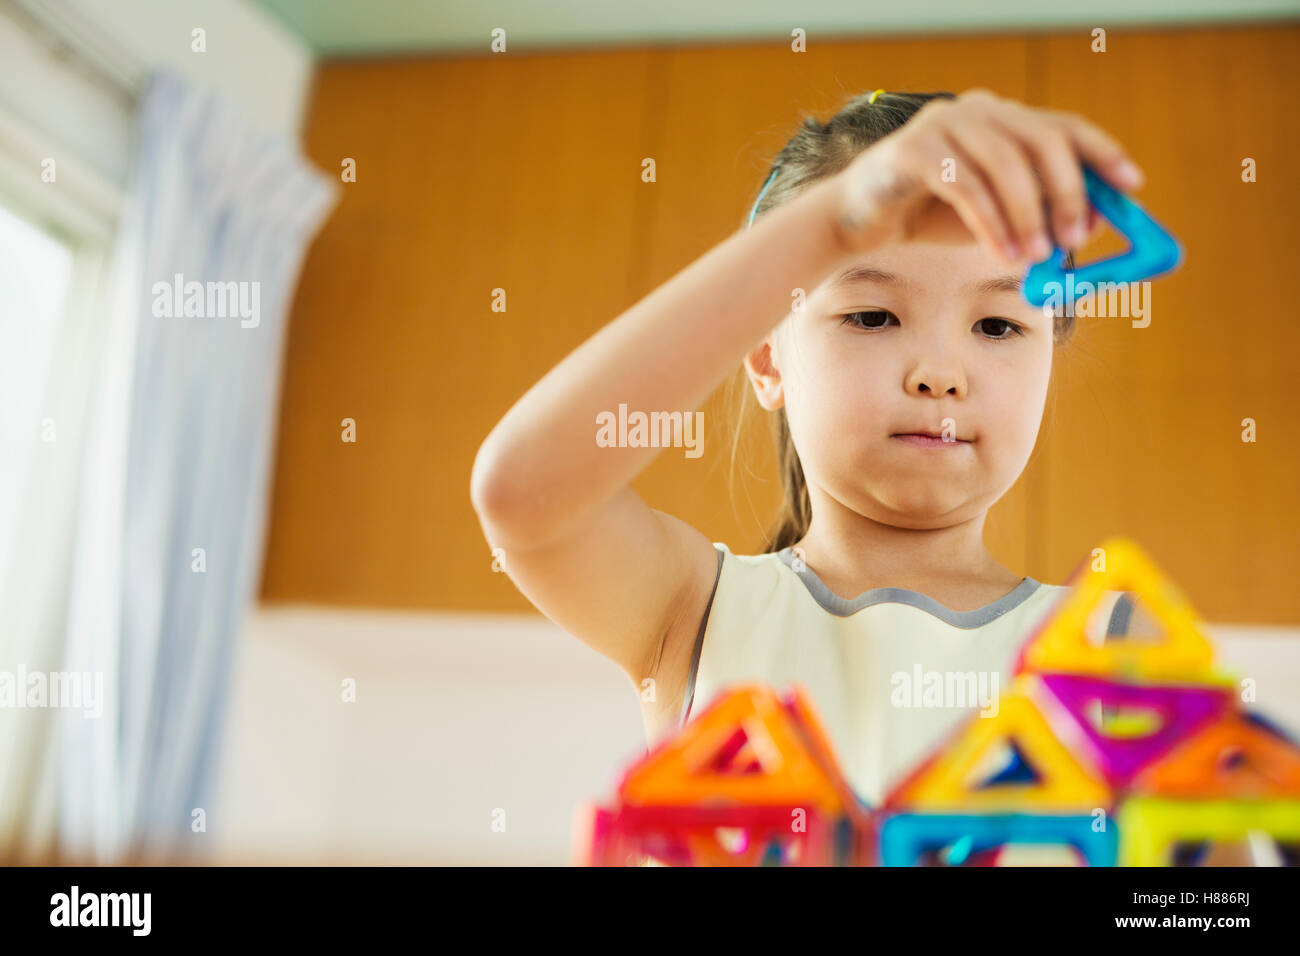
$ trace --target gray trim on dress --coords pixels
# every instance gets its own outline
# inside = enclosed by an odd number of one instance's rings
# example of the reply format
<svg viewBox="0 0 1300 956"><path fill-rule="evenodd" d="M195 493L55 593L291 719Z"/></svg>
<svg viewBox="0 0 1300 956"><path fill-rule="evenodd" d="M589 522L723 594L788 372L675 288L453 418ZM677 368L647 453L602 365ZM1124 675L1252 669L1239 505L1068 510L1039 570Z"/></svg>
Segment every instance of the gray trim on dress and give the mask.
<svg viewBox="0 0 1300 956"><path fill-rule="evenodd" d="M1124 591L1116 601L1108 624L1106 636L1127 636L1135 601L1135 597L1132 592Z"/></svg>
<svg viewBox="0 0 1300 956"><path fill-rule="evenodd" d="M1114 636L1127 636L1135 600L1135 596L1132 592L1122 591L1113 606L1103 643L1107 641ZM1102 704L1103 718L1111 718L1117 715L1119 709L1119 705L1108 705Z"/></svg>
<svg viewBox="0 0 1300 956"><path fill-rule="evenodd" d="M872 589L849 601L836 595L806 566L804 571L795 571L818 604L834 615L847 616L867 606L890 602L907 604L927 612L952 625L961 628L979 627L1004 614L1024 601L1039 588L1040 582L1026 576L1014 590L984 607L966 612L953 611L927 596L908 589L889 587ZM724 562L724 551L715 545L717 564L714 584L697 632L681 715L681 724L685 724L691 712L703 640ZM1136 595L1125 590L1116 601L1108 622L1106 637L1127 635ZM788 547L777 553L781 560L793 569L793 548Z"/></svg>
<svg viewBox="0 0 1300 956"><path fill-rule="evenodd" d="M806 565L804 571L795 571L812 596L823 609L838 616L848 616L867 606L890 602L907 604L927 612L953 626L965 629L980 627L1001 616L1020 604L1040 588L1040 582L1026 576L1012 591L984 607L964 612L954 611L927 596L908 589L889 587L872 589L849 601L835 594ZM681 716L682 725L689 719L704 636L724 561L724 551L715 545L718 561L714 585L697 633ZM783 562L793 568L793 549L788 547L776 553Z"/></svg>
<svg viewBox="0 0 1300 956"><path fill-rule="evenodd" d="M696 637L680 723L684 725L688 718L692 706L698 666L702 649L702 644L713 601L720 577L724 559L724 551L715 545L715 549L717 553L717 567L714 584L710 596L709 601L703 614Z"/></svg>
<svg viewBox="0 0 1300 956"><path fill-rule="evenodd" d="M986 606L968 611L954 611L928 596L909 589L893 587L882 587L869 590L850 600L835 595L806 564L803 569L795 571L813 597L822 608L837 616L849 616L866 607L884 603L899 603L914 606L955 627L969 629L980 627L998 618L1022 603L1040 587L1040 582L1025 576L1014 589ZM777 553L781 560L793 569L793 548L787 547Z"/></svg>

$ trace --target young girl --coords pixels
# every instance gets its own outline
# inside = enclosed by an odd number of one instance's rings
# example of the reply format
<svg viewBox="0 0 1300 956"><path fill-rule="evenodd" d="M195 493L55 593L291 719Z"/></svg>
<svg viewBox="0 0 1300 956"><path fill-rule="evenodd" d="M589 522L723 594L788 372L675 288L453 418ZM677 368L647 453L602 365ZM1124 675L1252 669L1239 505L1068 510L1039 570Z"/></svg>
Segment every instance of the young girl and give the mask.
<svg viewBox="0 0 1300 956"><path fill-rule="evenodd" d="M1036 444L1057 345L1073 323L1026 304L1018 288L1029 264L1048 257L1053 242L1073 251L1097 224L1083 191L1082 162L1121 190L1137 187L1143 176L1117 141L1080 116L1028 106L976 89L961 95L874 92L854 99L824 125L810 118L780 152L745 229L722 242L590 338L523 396L488 436L475 461L470 492L487 537L520 590L553 621L620 665L641 693L647 736L653 744L735 682L758 681L779 689L796 680L810 691L851 784L872 805L975 707L987 715L1010 685L1014 658L1028 631L1064 590L1014 573L992 557L981 539L987 510L1015 483ZM757 402L775 416L788 501L764 554L738 555L675 517L650 508L628 485L658 452L654 447L607 447L596 440L597 424L622 406L649 414L697 409L741 361ZM927 708L910 691L932 674L973 676L982 698ZM1096 634L1122 631L1128 609L1117 594Z"/></svg>

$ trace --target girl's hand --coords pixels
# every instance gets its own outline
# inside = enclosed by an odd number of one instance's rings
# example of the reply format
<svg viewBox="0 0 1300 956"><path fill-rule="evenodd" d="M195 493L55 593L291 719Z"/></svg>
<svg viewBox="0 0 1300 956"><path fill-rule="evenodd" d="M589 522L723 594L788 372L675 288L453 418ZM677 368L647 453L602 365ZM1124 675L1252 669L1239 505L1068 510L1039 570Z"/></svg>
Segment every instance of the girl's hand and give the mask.
<svg viewBox="0 0 1300 956"><path fill-rule="evenodd" d="M938 241L969 242L973 236L1007 262L1040 261L1049 255L1054 244L1073 250L1085 241L1098 221L1085 193L1081 164L1085 163L1117 188L1127 190L1140 186L1144 175L1114 138L1077 114L1030 107L977 88L955 98L930 100L903 126L863 151L837 177L835 227L848 252L861 252L891 241L904 241L924 234Z"/></svg>

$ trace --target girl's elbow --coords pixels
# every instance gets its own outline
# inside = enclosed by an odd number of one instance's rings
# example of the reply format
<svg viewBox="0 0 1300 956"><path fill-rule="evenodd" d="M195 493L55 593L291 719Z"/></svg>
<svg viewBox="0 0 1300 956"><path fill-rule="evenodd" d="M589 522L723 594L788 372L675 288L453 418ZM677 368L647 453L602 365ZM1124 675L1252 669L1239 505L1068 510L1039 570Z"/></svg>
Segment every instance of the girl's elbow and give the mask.
<svg viewBox="0 0 1300 956"><path fill-rule="evenodd" d="M538 519L536 503L527 486L520 480L524 470L499 448L490 435L476 454L470 477L470 500L491 543L495 546L515 545L519 547L536 537Z"/></svg>
<svg viewBox="0 0 1300 956"><path fill-rule="evenodd" d="M470 479L470 500L481 520L495 524L512 510L512 499L516 496L509 480L509 469L502 461L491 435L478 450L473 463Z"/></svg>

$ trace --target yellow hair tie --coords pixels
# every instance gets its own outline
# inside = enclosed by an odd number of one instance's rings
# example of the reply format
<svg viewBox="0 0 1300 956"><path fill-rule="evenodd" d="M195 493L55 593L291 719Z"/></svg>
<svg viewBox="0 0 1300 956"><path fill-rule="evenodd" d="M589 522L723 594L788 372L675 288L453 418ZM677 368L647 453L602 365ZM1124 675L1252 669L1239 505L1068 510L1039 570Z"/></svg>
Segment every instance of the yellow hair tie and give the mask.
<svg viewBox="0 0 1300 956"><path fill-rule="evenodd" d="M887 92L883 89L876 89L871 95L869 102L870 104L874 104L878 95L882 93Z"/></svg>

